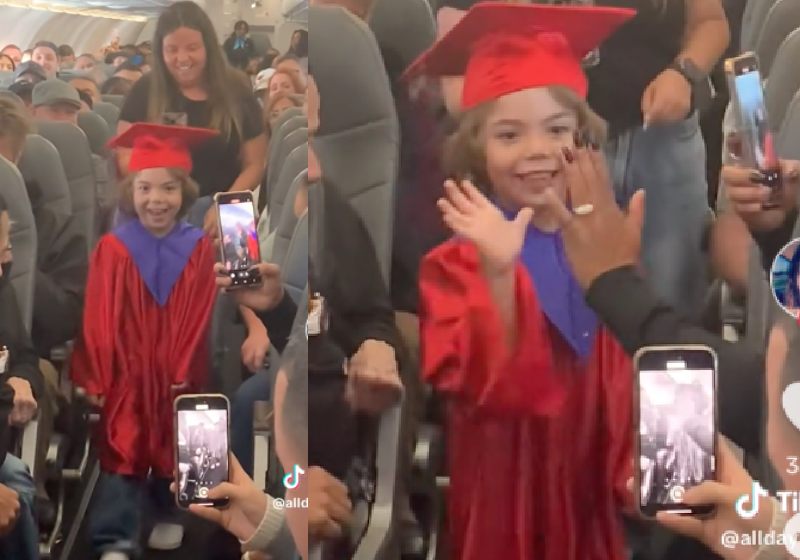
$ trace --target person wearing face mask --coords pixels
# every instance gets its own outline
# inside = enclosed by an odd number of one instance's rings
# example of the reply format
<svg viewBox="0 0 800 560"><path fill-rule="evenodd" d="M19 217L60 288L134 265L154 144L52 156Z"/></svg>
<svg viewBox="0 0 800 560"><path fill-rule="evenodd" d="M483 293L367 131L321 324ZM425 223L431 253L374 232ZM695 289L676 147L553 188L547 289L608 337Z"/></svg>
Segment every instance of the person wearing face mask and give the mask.
<svg viewBox="0 0 800 560"><path fill-rule="evenodd" d="M38 528L34 512L36 488L27 468L18 458L8 453L9 426L22 426L35 416L37 408L36 396L43 391L43 380L38 369L38 360L22 320L15 292L10 280L12 253L10 238L11 224L5 200L0 196L0 317L0 414L0 557L18 560L38 560Z"/></svg>
<svg viewBox="0 0 800 560"><path fill-rule="evenodd" d="M253 42L249 35L249 26L246 21L240 20L235 24L233 33L228 37L223 46L224 50L231 65L242 70L246 67L248 62L255 54L255 47Z"/></svg>
<svg viewBox="0 0 800 560"><path fill-rule="evenodd" d="M190 213L189 221L212 233L216 230L216 217L211 198L217 192L254 190L262 181L266 159L267 145L261 118L261 108L252 92L251 86L242 75L229 67L217 42L216 33L208 16L195 2L181 1L173 4L162 13L157 22L154 41L153 70L136 83L121 112L117 133L122 133L137 121L158 123L178 119L191 127L211 128L221 132L215 139L191 150L193 165L192 177L200 187L200 199ZM127 175L129 150L119 149L118 156L121 172Z"/></svg>

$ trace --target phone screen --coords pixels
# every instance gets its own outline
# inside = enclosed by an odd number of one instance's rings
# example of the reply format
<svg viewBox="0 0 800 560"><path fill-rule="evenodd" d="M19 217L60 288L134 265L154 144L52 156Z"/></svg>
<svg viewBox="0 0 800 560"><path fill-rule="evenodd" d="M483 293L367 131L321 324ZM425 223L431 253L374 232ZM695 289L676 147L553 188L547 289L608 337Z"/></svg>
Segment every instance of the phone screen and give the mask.
<svg viewBox="0 0 800 560"><path fill-rule="evenodd" d="M734 79L735 89L739 107L742 133L749 135L749 144L752 149L755 166L761 170L767 170L773 168L778 162L775 154L774 139L769 127L760 74L757 69L750 69L736 75Z"/></svg>
<svg viewBox="0 0 800 560"><path fill-rule="evenodd" d="M708 507L688 507L682 502L685 491L707 480L715 480L715 442L716 436L715 413L715 376L713 368L695 368L680 359L672 359L665 362L661 368L650 365L638 372L639 402L639 507L646 516L653 516L659 511L671 511L676 513L695 514L711 511Z"/></svg>
<svg viewBox="0 0 800 560"><path fill-rule="evenodd" d="M230 198L226 197L218 201L218 207L220 226L220 248L222 255L222 260L233 281L233 285L248 285L258 283L259 277L250 270L261 261L260 250L254 206L249 196Z"/></svg>
<svg viewBox="0 0 800 560"><path fill-rule="evenodd" d="M180 507L188 507L191 503L218 506L225 502L208 499L208 491L228 479L228 455L229 451L228 430L228 407L220 408L204 399L184 401L176 412L178 487L177 497Z"/></svg>

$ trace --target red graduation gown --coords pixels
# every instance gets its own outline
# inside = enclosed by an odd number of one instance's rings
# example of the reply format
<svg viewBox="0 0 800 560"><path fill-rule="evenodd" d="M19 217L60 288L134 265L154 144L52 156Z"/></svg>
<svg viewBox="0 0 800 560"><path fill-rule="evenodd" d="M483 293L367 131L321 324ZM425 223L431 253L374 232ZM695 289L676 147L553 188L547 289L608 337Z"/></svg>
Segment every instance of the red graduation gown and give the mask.
<svg viewBox="0 0 800 560"><path fill-rule="evenodd" d="M107 234L100 241L93 255L89 272L82 332L72 356L71 375L74 383L92 395L102 395L106 398L98 434L100 459L103 470L124 475L146 476L151 467L157 477L172 478L174 466L173 437L173 386L186 384L185 392L197 392L203 388L209 363L208 338L211 314L216 294L213 247L206 237L198 242L164 307L160 307L146 286L125 245L112 234Z"/></svg>
<svg viewBox="0 0 800 560"><path fill-rule="evenodd" d="M599 330L588 363L581 364L542 312L531 279L521 263L516 267L517 347L509 352L504 340L504 327L481 272L478 252L470 242L451 240L426 255L420 270L422 367L423 378L448 399L448 460L451 484L448 494L451 560L616 560L624 557L624 538L620 521L621 508L630 502L625 484L632 472L631 363L621 347L604 328Z"/></svg>

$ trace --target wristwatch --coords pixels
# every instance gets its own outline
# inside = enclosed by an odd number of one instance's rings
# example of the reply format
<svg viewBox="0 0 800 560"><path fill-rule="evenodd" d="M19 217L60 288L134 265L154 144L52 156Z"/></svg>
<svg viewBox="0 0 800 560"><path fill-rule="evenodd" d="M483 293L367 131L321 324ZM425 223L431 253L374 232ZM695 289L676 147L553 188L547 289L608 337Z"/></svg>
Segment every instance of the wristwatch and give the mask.
<svg viewBox="0 0 800 560"><path fill-rule="evenodd" d="M669 67L682 75L688 82L694 88L701 84L708 76L689 58L682 58L680 59L676 59Z"/></svg>
<svg viewBox="0 0 800 560"><path fill-rule="evenodd" d="M707 109L713 99L716 95L716 92L711 81L706 73L702 70L689 58L678 58L668 68L680 73L687 81L691 88L691 106L689 114L690 115L697 111L701 113Z"/></svg>

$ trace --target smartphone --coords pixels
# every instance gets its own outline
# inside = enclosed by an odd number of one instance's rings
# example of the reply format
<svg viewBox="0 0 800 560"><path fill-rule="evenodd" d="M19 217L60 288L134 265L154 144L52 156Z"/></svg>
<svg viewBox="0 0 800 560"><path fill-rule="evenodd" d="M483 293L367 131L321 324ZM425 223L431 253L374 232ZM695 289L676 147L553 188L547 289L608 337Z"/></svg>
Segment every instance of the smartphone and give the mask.
<svg viewBox="0 0 800 560"><path fill-rule="evenodd" d="M229 401L224 395L218 394L181 395L174 402L175 425L176 477L176 503L181 508L187 508L192 504L214 507L227 507L228 499L209 499L208 494L210 490L221 483L229 480Z"/></svg>
<svg viewBox="0 0 800 560"><path fill-rule="evenodd" d="M717 418L716 385L717 357L713 349L703 346L692 346L645 347L639 350L634 357L636 385L634 393L634 421L636 426L634 442L635 456L639 458L635 474L635 490L638 509L644 517L653 518L659 511L698 516L710 514L714 508L709 505L687 505L682 501L685 491L708 480L716 480L717 448Z"/></svg>
<svg viewBox="0 0 800 560"><path fill-rule="evenodd" d="M232 289L257 285L261 283L261 279L257 271L254 267L261 262L260 247L256 225L257 221L256 211L251 192L247 191L240 192L217 193L214 197L217 209L220 246L220 257L223 264L232 281Z"/></svg>
<svg viewBox="0 0 800 560"><path fill-rule="evenodd" d="M737 57L726 59L724 66L736 116L737 131L733 139L728 139L729 150L734 159L743 165L758 169L764 176L762 183L772 189L770 200L764 204L765 208L775 207L778 203L783 185L782 176L775 146L775 135L769 124L757 56L752 51Z"/></svg>

